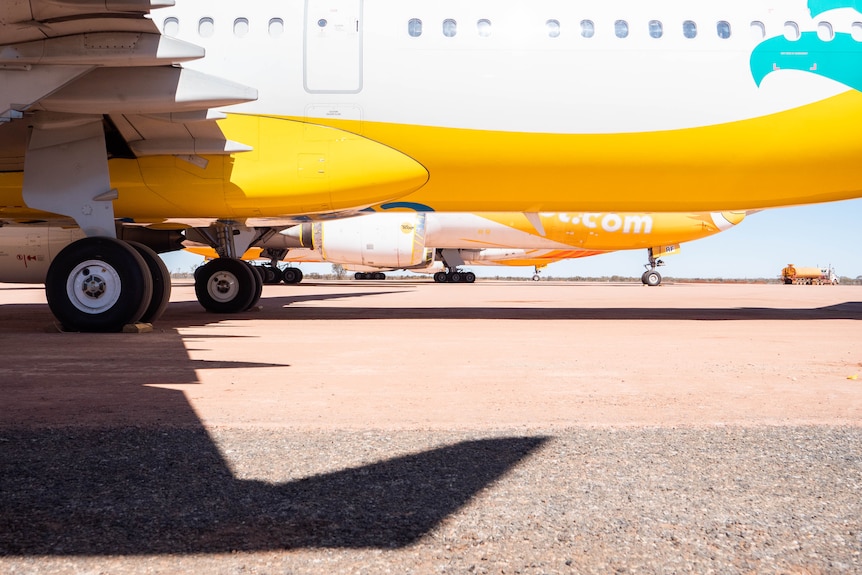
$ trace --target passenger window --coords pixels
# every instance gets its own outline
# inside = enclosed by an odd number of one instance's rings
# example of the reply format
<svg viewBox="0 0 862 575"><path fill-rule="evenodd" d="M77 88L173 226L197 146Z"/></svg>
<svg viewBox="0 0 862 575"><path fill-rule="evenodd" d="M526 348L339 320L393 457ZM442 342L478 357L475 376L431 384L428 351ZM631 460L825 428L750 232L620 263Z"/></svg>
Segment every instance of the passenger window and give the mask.
<svg viewBox="0 0 862 575"><path fill-rule="evenodd" d="M731 29L730 24L726 21L719 21L716 26L717 34L720 39L726 39L730 38L731 34Z"/></svg>
<svg viewBox="0 0 862 575"><path fill-rule="evenodd" d="M274 18L269 21L268 26L268 31L269 35L273 38L277 38L283 35L284 31L284 21L280 18Z"/></svg>
<svg viewBox="0 0 862 575"><path fill-rule="evenodd" d="M862 22L854 22L851 27L851 35L854 40L858 42L862 42Z"/></svg>
<svg viewBox="0 0 862 575"><path fill-rule="evenodd" d="M595 26L593 21L589 20L583 20L580 24L582 37L586 38L590 38L594 37L595 31Z"/></svg>
<svg viewBox="0 0 862 575"><path fill-rule="evenodd" d="M163 32L166 36L170 36L172 37L177 35L179 31L179 23L178 19L174 17L166 18L163 25Z"/></svg>
<svg viewBox="0 0 862 575"><path fill-rule="evenodd" d="M443 23L443 32L444 36L449 37L454 37L457 33L457 22L453 19L446 19Z"/></svg>
<svg viewBox="0 0 862 575"><path fill-rule="evenodd" d="M235 20L233 30L235 36L239 37L243 37L247 35L249 31L249 24L248 19L244 18L239 18Z"/></svg>
<svg viewBox="0 0 862 575"><path fill-rule="evenodd" d="M662 37L663 33L663 26L661 22L657 20L651 20L649 23L649 33L650 37L657 39Z"/></svg>
<svg viewBox="0 0 862 575"><path fill-rule="evenodd" d="M422 32L422 20L415 18L409 20L408 25L408 33L410 37L417 37L421 36Z"/></svg>
<svg viewBox="0 0 862 575"><path fill-rule="evenodd" d="M548 34L549 38L556 38L560 36L560 24L558 20L551 19L546 22L546 27Z"/></svg>
<svg viewBox="0 0 862 575"><path fill-rule="evenodd" d="M480 37L489 37L491 33L491 22L487 19L480 19L477 23L477 27L478 33Z"/></svg>
<svg viewBox="0 0 862 575"><path fill-rule="evenodd" d="M827 22L819 22L817 26L817 30L818 38L822 41L826 42L831 41L834 37L834 32L833 28L831 24Z"/></svg>
<svg viewBox="0 0 862 575"><path fill-rule="evenodd" d="M695 22L690 20L683 21L683 34L685 38L692 39L697 36L697 26Z"/></svg>
<svg viewBox="0 0 862 575"><path fill-rule="evenodd" d="M787 40L794 41L798 40L800 37L800 32L798 24L791 21L789 21L784 23L784 36Z"/></svg>
<svg viewBox="0 0 862 575"><path fill-rule="evenodd" d="M751 38L756 41L764 39L766 35L766 32L764 23L759 21L751 21L750 28Z"/></svg>
<svg viewBox="0 0 862 575"><path fill-rule="evenodd" d="M214 22L212 18L207 17L199 19L198 32L201 37L211 37L214 32Z"/></svg>
<svg viewBox="0 0 862 575"><path fill-rule="evenodd" d="M628 23L624 20L615 20L615 34L617 38L626 38L629 33Z"/></svg>

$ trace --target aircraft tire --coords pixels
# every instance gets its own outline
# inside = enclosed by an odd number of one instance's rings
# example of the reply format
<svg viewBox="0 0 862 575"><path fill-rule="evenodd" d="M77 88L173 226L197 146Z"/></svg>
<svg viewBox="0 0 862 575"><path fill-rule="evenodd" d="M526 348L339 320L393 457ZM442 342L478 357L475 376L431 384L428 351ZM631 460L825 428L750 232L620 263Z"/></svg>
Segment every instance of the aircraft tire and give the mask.
<svg viewBox="0 0 862 575"><path fill-rule="evenodd" d="M433 276L434 281L437 283L446 283L447 281L447 275L445 272L441 271L440 272L436 272Z"/></svg>
<svg viewBox="0 0 862 575"><path fill-rule="evenodd" d="M460 283L462 280L462 274L459 272L453 272L448 276L448 280L452 283Z"/></svg>
<svg viewBox="0 0 862 575"><path fill-rule="evenodd" d="M165 310L169 302L171 293L171 277L166 265L156 252L147 246L138 242L128 241L127 243L136 250L143 259L152 277L152 297L139 322L152 323L158 320Z"/></svg>
<svg viewBox="0 0 862 575"><path fill-rule="evenodd" d="M219 313L234 313L244 311L251 306L257 290L257 282L254 276L255 272L251 266L240 260L229 258L219 258L211 261L200 268L195 279L195 290L198 301L207 311Z"/></svg>
<svg viewBox="0 0 862 575"><path fill-rule="evenodd" d="M256 266L257 271L260 273L262 280L264 284L269 285L276 284L280 282L279 274L280 270L279 269L269 265L262 265L260 266Z"/></svg>
<svg viewBox="0 0 862 575"><path fill-rule="evenodd" d="M251 269L254 279L254 294L246 309L250 309L258 303L262 295L263 283L263 277L258 267L249 264L245 264Z"/></svg>
<svg viewBox="0 0 862 575"><path fill-rule="evenodd" d="M385 273L381 272L375 272L373 275L373 279L378 280L384 280L387 278L386 277Z"/></svg>
<svg viewBox="0 0 862 575"><path fill-rule="evenodd" d="M66 330L89 332L114 332L122 330L123 326L139 321L153 300L153 277L144 259L135 248L117 239L106 237L87 237L72 243L58 253L49 267L46 278L46 296L51 310Z"/></svg>
<svg viewBox="0 0 862 575"><path fill-rule="evenodd" d="M464 275L464 281L467 283L474 283L476 279L476 275L472 272L466 272Z"/></svg>
<svg viewBox="0 0 862 575"><path fill-rule="evenodd" d="M300 283L303 276L301 271L298 268L288 267L283 270L282 275L282 281L286 284L290 285L294 285Z"/></svg>
<svg viewBox="0 0 862 575"><path fill-rule="evenodd" d="M660 285L662 281L662 276L658 272L653 270L654 271L648 271L643 274L641 279L644 285L654 287Z"/></svg>

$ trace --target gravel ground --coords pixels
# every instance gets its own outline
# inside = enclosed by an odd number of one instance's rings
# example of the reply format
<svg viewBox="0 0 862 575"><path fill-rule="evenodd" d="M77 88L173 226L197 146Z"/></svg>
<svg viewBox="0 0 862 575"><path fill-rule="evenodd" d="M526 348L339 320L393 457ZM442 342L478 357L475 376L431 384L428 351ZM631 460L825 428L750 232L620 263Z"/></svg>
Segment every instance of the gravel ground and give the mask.
<svg viewBox="0 0 862 575"><path fill-rule="evenodd" d="M577 573L862 574L862 287L666 285L662 286L495 283L455 286L389 281L269 287L258 310L226 317L201 312L190 285L175 285L171 304L154 332L142 334L58 334L39 286L0 288L0 575L53 575L369 573Z"/></svg>
<svg viewBox="0 0 862 575"><path fill-rule="evenodd" d="M159 428L4 430L0 439L0 569L5 573L252 573L267 574L317 572L352 573L862 573L862 428L800 427L637 429L570 429L526 436L517 430L457 434L425 431L371 432L316 432L262 429Z"/></svg>

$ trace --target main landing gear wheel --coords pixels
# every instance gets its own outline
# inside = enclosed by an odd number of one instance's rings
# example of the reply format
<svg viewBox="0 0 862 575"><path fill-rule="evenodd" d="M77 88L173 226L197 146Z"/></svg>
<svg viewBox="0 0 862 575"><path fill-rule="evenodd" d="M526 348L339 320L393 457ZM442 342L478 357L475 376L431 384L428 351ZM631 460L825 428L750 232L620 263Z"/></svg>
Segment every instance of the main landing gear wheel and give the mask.
<svg viewBox="0 0 862 575"><path fill-rule="evenodd" d="M255 266L255 267L260 275L264 284L271 285L280 283L282 279L280 270L276 267L268 265Z"/></svg>
<svg viewBox="0 0 862 575"><path fill-rule="evenodd" d="M219 258L211 261L198 269L195 274L195 291L198 300L207 311L219 313L234 313L244 311L253 305L255 298L258 294L259 276L256 271L244 261L228 258Z"/></svg>
<svg viewBox="0 0 862 575"><path fill-rule="evenodd" d="M285 284L292 285L299 284L302 280L304 276L302 272L299 268L288 267L283 270L282 275L282 280Z"/></svg>
<svg viewBox="0 0 862 575"><path fill-rule="evenodd" d="M662 276L656 271L652 270L644 273L641 278L644 285L651 286L656 286L660 285L662 280Z"/></svg>
<svg viewBox="0 0 862 575"><path fill-rule="evenodd" d="M153 285L152 296L148 305L139 321L147 323L153 323L159 319L169 303L171 292L171 281L170 274L164 262L155 251L143 244L136 242L131 241L126 242L141 255L151 275Z"/></svg>
<svg viewBox="0 0 862 575"><path fill-rule="evenodd" d="M258 268L249 264L245 264L252 270L255 283L254 294L251 301L245 309L250 309L256 305L259 301L262 295L263 283L263 279L261 274Z"/></svg>
<svg viewBox="0 0 862 575"><path fill-rule="evenodd" d="M147 263L135 248L117 239L105 237L89 237L74 242L65 248L55 257L48 270L46 278L46 295L50 309L66 330L74 331L99 332L118 332L126 325L138 322L153 302L153 276Z"/></svg>

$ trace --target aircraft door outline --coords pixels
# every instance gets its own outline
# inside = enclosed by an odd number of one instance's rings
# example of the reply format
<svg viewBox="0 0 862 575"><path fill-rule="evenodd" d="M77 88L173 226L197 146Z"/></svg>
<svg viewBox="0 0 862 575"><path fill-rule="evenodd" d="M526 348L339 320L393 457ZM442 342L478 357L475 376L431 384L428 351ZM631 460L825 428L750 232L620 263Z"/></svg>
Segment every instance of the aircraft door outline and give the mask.
<svg viewBox="0 0 862 575"><path fill-rule="evenodd" d="M304 90L309 93L359 93L362 89L363 34L362 25L363 0L306 0L305 7L303 73Z"/></svg>

